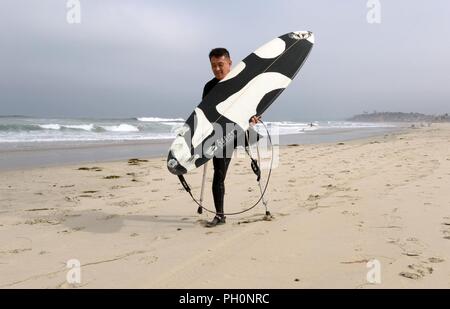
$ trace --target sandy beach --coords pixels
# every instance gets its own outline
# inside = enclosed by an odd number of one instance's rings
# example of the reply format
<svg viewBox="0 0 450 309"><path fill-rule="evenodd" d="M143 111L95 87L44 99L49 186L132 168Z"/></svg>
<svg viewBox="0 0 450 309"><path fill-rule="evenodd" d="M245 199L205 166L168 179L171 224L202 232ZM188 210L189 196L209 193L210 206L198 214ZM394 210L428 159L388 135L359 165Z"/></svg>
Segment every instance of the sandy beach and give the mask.
<svg viewBox="0 0 450 309"><path fill-rule="evenodd" d="M0 172L0 288L450 288L450 146L450 124L434 124L430 127L421 127L348 142L282 146L279 165L273 172L267 195L270 210L274 217L271 221L263 221L264 207L260 206L242 215L228 216L226 224L210 229L204 227L204 222L212 218L212 214L197 215L196 206L174 176L167 171L165 157L147 158L130 163L126 160L112 162L17 170ZM246 208L260 196L248 159L233 159L226 182L226 211L238 211ZM81 283L68 284L66 262L76 258L81 264ZM369 283L367 262L378 260L380 268L380 283ZM195 193L199 194L202 170L198 169L187 177ZM210 184L212 173L210 168L205 202L212 207Z"/></svg>

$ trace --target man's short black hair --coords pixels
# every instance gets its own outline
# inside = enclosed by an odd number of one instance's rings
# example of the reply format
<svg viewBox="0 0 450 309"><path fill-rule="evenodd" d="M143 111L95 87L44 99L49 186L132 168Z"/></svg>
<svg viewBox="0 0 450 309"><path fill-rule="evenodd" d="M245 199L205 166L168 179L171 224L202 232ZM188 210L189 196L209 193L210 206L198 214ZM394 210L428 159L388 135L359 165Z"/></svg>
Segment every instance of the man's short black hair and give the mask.
<svg viewBox="0 0 450 309"><path fill-rule="evenodd" d="M211 50L209 54L209 59L211 59L213 57L220 57L224 56L230 58L230 55L227 49L225 48L215 48Z"/></svg>

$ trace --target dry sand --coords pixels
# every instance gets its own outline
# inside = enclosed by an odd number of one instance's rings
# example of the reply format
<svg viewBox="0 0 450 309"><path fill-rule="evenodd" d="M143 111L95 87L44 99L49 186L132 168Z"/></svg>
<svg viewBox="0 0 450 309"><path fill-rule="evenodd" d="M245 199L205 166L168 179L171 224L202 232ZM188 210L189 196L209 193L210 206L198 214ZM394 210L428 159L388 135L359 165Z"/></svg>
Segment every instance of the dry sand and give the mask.
<svg viewBox="0 0 450 309"><path fill-rule="evenodd" d="M337 144L303 145L280 148L280 166L273 170L268 194L270 210L274 216L273 221L263 221L264 208L260 206L249 212L238 216L228 216L227 224L210 229L203 227L204 221L213 218L210 214L197 215L195 205L173 175L168 174L163 157L131 165L127 161L0 172L0 288L56 288L63 287L108 288L398 288L450 288L450 125L434 123L432 127L419 128L372 138ZM227 178L226 211L239 211L260 196L247 159L233 159ZM73 285L66 282L66 261L77 258L81 264L81 283ZM366 264L374 259L380 262L380 284L369 283L365 277L369 269ZM197 195L200 187L201 173L200 169L187 178ZM205 200L212 205L209 181ZM93 169L79 170L80 166Z"/></svg>

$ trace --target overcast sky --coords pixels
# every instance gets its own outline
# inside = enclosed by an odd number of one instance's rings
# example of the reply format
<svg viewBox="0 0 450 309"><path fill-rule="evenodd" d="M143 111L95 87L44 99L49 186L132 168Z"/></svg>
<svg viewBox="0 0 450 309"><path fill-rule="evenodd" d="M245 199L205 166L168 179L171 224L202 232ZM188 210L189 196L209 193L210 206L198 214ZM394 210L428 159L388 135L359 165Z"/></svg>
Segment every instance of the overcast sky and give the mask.
<svg viewBox="0 0 450 309"><path fill-rule="evenodd" d="M264 43L287 32L301 30L310 30L315 33L316 43L307 61L297 77L266 113L265 118L272 120L309 120L340 119L365 111L388 111L419 112L432 114L450 112L450 2L446 0L421 1L403 0L381 0L381 24L368 24L366 16L369 10L366 0L254 1L235 0L219 1L194 0L190 1L81 0L81 24L68 24L66 0L0 0L0 115L16 114L44 117L94 117L111 118L149 116L186 118L200 101L203 86L212 76L207 55L211 48L221 46L229 49L235 64Z"/></svg>

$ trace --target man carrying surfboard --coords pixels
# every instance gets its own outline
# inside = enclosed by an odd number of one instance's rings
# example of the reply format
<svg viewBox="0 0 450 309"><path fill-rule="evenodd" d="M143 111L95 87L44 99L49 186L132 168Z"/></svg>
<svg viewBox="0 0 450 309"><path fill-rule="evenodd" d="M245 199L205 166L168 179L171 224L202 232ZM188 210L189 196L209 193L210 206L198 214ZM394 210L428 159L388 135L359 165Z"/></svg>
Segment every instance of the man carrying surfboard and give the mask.
<svg viewBox="0 0 450 309"><path fill-rule="evenodd" d="M217 225L225 223L224 208L224 203L225 185L224 183L226 175L231 158L225 157L213 157L213 161L214 173L212 187L213 196L216 212L216 214L212 221L208 222L206 226L209 227L213 227ZM209 81L204 87L202 96L202 100L207 95L220 80L224 79L231 69L232 61L228 50L224 48L213 48L209 54L209 58L214 78ZM254 125L259 122L260 116L255 115L249 120L252 125Z"/></svg>

